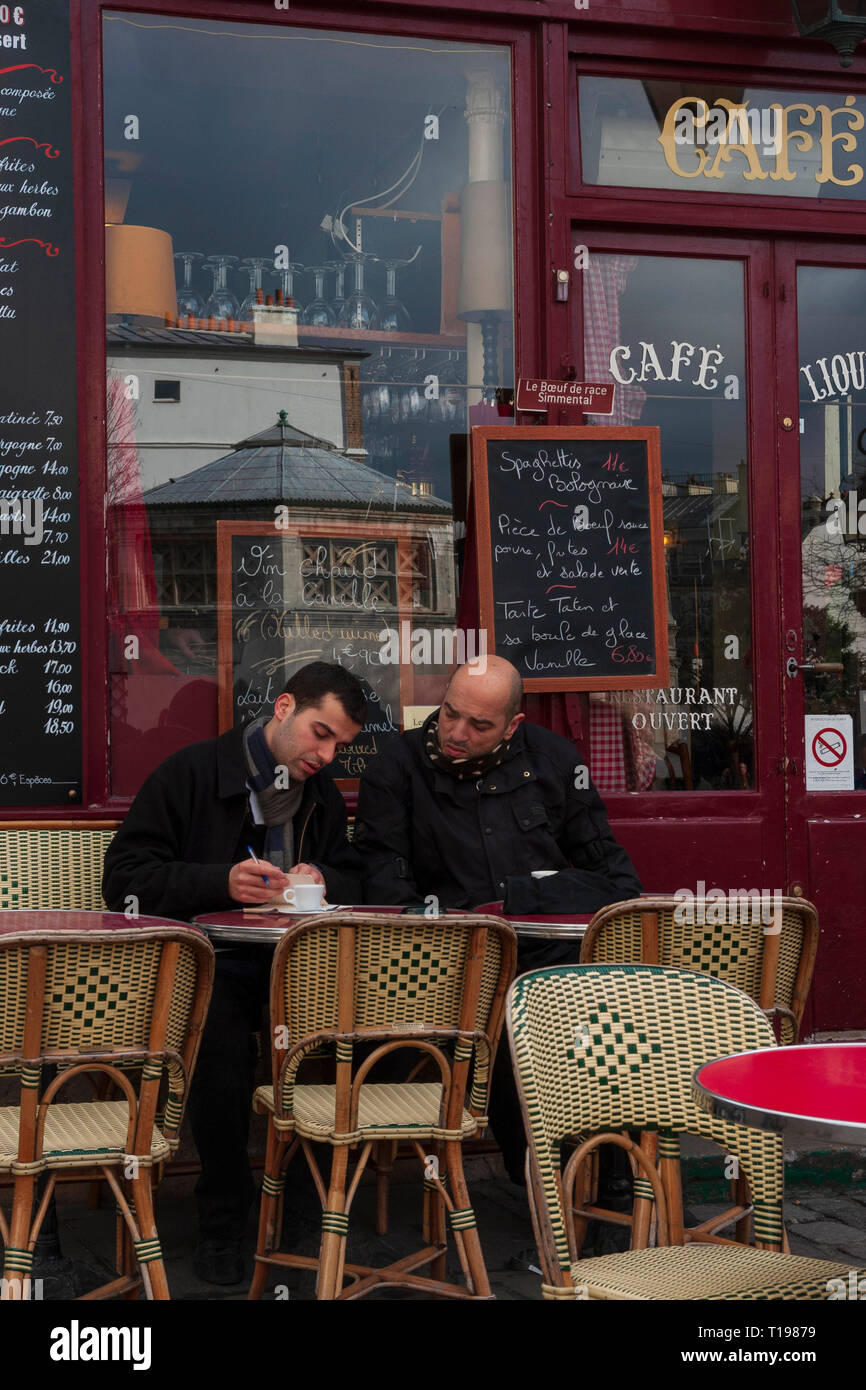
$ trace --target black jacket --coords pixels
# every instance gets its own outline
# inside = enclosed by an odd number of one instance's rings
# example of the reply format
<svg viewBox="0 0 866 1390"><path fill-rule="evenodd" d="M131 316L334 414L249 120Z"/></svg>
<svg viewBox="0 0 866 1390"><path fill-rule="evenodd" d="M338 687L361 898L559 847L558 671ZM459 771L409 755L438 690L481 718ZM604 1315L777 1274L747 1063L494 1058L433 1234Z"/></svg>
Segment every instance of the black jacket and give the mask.
<svg viewBox="0 0 866 1390"><path fill-rule="evenodd" d="M505 897L507 911L526 912L553 910L592 911L602 904L639 895L642 888L628 856L612 835L602 801L592 784L582 791L574 787L581 759L571 743L546 729L523 722L512 739L505 762L478 780L459 781L435 768L424 751L424 730L415 728L392 741L361 778L354 843L364 859L366 902L416 904L435 894L442 908L466 908ZM570 870L539 881L528 877L534 869Z"/></svg>
<svg viewBox="0 0 866 1390"><path fill-rule="evenodd" d="M228 876L232 863L248 857L242 839L249 803L242 743L243 729L236 728L216 739L192 745L167 758L144 783L106 853L102 895L112 910L124 910L130 895L137 897L138 912L187 919L202 913L240 906L228 896ZM295 861L313 863L323 874L329 901L350 904L361 901L360 860L347 839L345 802L330 777L322 771L307 780L299 810L294 817Z"/></svg>

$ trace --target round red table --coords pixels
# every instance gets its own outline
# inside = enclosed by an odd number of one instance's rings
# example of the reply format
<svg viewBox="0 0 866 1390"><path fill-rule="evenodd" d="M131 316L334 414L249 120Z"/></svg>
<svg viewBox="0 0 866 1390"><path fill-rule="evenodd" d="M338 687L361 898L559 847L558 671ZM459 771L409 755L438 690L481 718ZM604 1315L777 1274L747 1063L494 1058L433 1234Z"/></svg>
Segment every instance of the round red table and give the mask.
<svg viewBox="0 0 866 1390"><path fill-rule="evenodd" d="M697 1069L693 1079L694 1097L701 1107L721 1119L783 1134L787 1137L806 1136L852 1146L866 1146L866 1043L830 1043L761 1049L717 1059Z"/></svg>

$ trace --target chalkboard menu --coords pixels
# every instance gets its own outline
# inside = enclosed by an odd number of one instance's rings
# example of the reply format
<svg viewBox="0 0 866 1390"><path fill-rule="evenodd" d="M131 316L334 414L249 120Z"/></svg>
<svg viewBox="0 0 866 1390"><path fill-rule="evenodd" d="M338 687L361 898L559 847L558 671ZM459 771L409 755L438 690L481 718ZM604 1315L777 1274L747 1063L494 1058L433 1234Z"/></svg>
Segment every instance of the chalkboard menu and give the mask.
<svg viewBox="0 0 866 1390"><path fill-rule="evenodd" d="M657 687L668 684L668 651L658 428L645 427L549 428L473 428L473 475L478 539L481 627L487 630L488 647L518 667L529 690L591 690Z"/></svg>
<svg viewBox="0 0 866 1390"><path fill-rule="evenodd" d="M262 522L218 522L219 690L221 732L268 712L294 671L315 660L341 664L368 684L369 716L363 733L336 759L333 770L338 779L358 779L389 738L400 732L401 706L413 703L413 665L388 659L389 650L381 635L386 629L397 633L412 615L412 543L429 537L430 528L398 518L392 523L335 520L297 520L282 528Z"/></svg>
<svg viewBox="0 0 866 1390"><path fill-rule="evenodd" d="M81 798L80 632L72 157L69 61L69 0L27 0L21 5L0 6L0 428L0 805L28 806L78 802Z"/></svg>

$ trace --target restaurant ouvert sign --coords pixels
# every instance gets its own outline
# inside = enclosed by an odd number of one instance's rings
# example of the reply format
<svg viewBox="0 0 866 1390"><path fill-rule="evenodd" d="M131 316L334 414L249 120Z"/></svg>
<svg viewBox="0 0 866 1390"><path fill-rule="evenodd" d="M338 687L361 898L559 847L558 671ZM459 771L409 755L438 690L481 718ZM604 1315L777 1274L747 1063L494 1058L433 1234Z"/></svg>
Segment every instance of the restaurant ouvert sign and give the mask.
<svg viewBox="0 0 866 1390"><path fill-rule="evenodd" d="M865 178L863 164L851 161L837 173L833 170L836 150L847 155L859 151L857 132L863 130L866 118L855 106L855 95L847 95L838 107L800 101L785 105L774 101L763 108L718 97L711 106L702 96L682 96L668 108L659 140L669 170L682 179L723 179L728 165L735 156L746 163L739 166L745 181L794 181L799 175L789 167L789 154L814 150L821 156L813 175L816 184L857 185Z"/></svg>

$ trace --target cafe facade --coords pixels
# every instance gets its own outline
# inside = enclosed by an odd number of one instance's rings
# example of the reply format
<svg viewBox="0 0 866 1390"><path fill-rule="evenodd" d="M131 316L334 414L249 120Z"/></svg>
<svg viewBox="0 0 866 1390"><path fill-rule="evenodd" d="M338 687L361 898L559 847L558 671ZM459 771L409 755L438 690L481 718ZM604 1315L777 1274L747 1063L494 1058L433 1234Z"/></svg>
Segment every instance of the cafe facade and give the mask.
<svg viewBox="0 0 866 1390"><path fill-rule="evenodd" d="M361 774L386 741L439 703L451 664L495 645L479 607L487 534L476 523L472 428L605 426L658 432L664 682L529 682L527 714L575 742L647 890L802 895L816 904L822 929L806 1033L866 1029L862 867L866 833L866 243L866 47L845 68L828 40L801 34L791 0L586 0L342 4L28 0L0 13L0 313L5 383L0 395L0 480L3 484L0 807L7 822L120 820L144 777L169 753L267 708L293 670L311 660L341 661L369 682L373 719L336 771L351 808ZM627 666L631 632L612 625L612 640ZM572 651L581 634L564 616L558 641ZM608 389L577 398L608 413L574 405L573 383Z"/></svg>

